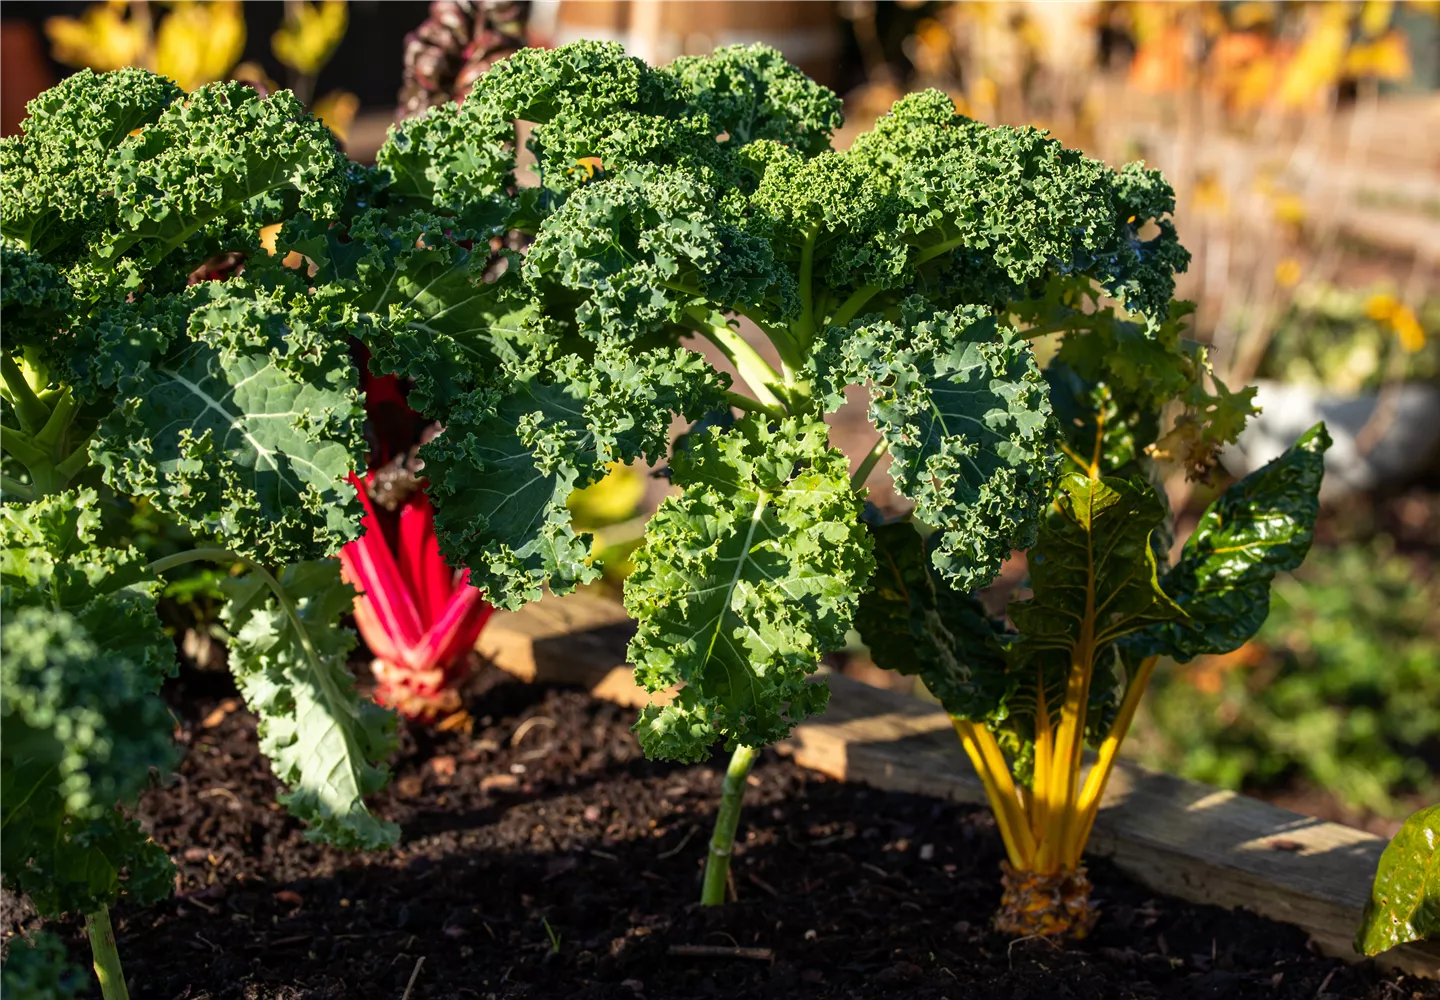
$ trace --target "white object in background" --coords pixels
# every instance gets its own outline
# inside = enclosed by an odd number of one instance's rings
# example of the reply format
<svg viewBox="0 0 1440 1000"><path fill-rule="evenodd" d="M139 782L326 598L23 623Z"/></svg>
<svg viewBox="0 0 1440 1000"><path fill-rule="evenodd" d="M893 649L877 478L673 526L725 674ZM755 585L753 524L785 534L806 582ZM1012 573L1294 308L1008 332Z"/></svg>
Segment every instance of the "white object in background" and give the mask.
<svg viewBox="0 0 1440 1000"><path fill-rule="evenodd" d="M1356 439L1381 403L1382 392L1352 395L1328 393L1310 387L1261 380L1254 401L1263 411L1251 419L1237 442L1222 453L1222 463L1232 475L1242 476L1277 457L1314 424L1323 420L1334 442L1327 455L1321 497L1328 500L1401 482L1427 469L1440 453L1440 389L1430 385L1413 383L1399 386L1385 406L1392 411L1377 418L1384 422L1379 438L1363 454Z"/></svg>

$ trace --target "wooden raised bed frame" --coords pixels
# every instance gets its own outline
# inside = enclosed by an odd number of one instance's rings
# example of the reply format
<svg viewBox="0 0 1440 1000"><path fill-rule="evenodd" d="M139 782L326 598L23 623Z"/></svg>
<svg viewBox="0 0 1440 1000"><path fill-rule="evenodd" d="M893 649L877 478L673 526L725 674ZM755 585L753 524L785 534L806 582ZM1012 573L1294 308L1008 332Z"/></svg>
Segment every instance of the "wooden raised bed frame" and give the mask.
<svg viewBox="0 0 1440 1000"><path fill-rule="evenodd" d="M1159 891L1195 902L1245 909L1304 929L1325 953L1358 961L1352 943L1385 840L1360 830L1297 814L1242 795L1148 770L1122 760L1112 774L1087 852L1106 857L1135 879ZM791 739L777 747L802 766L841 780L963 802L986 803L984 792L943 710L921 700L830 674L831 702L825 714L797 727ZM636 707L648 697L633 681L625 650L634 627L618 604L581 593L562 598L549 597L516 613L497 613L482 634L478 651L519 679L587 687L596 697ZM1440 942L1433 941L1396 948L1376 958L1383 967L1440 978Z"/></svg>

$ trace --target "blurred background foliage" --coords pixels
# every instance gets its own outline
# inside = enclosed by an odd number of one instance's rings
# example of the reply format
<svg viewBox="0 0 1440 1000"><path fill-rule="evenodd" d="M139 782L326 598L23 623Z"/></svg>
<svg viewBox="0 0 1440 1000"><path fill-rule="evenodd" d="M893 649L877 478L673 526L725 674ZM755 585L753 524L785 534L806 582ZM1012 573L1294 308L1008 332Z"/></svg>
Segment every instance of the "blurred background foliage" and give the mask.
<svg viewBox="0 0 1440 1000"><path fill-rule="evenodd" d="M1219 376L1232 387L1259 381L1264 412L1224 465L1238 475L1312 411L1330 420L1338 441L1317 545L1307 565L1276 587L1271 619L1258 638L1234 655L1161 670L1131 748L1144 762L1384 832L1419 801L1440 796L1440 582L1440 173L1440 2L944 2L929 0L730 3L683 0L443 0L434 4L331 0L241 4L236 0L6 4L0 129L13 133L28 99L73 67L151 66L189 89L222 77L295 90L363 162L374 155L391 121L465 94L474 78L517 46L609 37L655 63L735 42L764 40L845 97L847 124L835 141L842 147L903 93L927 86L945 90L961 112L991 123L1038 126L1112 164L1140 158L1163 170L1177 190L1176 224L1195 258L1179 292L1198 304L1189 335L1209 346ZM625 577L642 519L670 487L655 471L632 466L571 499L578 522L593 533L611 592ZM213 623L212 580L198 577L171 587L172 623L192 662L205 662ZM1166 483L1179 518L1177 545L1222 482L1190 483L1177 471ZM838 444L868 448L863 409L852 404L833 418ZM125 529L156 550L176 544L144 510L131 511ZM986 597L997 611L1024 580L1024 564L1011 564ZM837 668L893 684L895 676L869 673L861 650Z"/></svg>

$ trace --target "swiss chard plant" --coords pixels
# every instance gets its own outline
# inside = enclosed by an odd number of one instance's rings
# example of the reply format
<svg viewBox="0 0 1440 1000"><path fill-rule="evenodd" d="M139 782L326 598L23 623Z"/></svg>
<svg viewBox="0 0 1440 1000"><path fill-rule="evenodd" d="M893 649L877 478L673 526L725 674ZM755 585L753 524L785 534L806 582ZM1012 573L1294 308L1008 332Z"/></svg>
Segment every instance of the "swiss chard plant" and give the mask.
<svg viewBox="0 0 1440 1000"><path fill-rule="evenodd" d="M1366 904L1355 942L1355 950L1369 957L1410 942L1440 939L1440 803L1422 808L1408 818L1382 853L1369 899Z"/></svg>
<svg viewBox="0 0 1440 1000"><path fill-rule="evenodd" d="M654 69L599 42L520 52L478 79L467 99L396 127L370 171L354 171L340 222L290 220L280 239L314 266L317 303L346 309L372 357L371 370L409 380L409 404L445 430L420 450L441 551L498 605L510 607L593 580L599 571L566 503L616 462L660 464L677 491L649 521L624 598L639 627L629 653L649 691L679 691L644 710L635 731L650 756L695 762L722 744L732 752L701 899L722 902L745 779L758 751L825 707L827 690L810 677L857 623L884 661L923 666L989 781L1010 848L1015 911L1041 885L1064 905L1041 924L1075 931L1089 925L1080 852L1108 764L1079 787L1082 746L1118 743L1155 656L1237 641L1259 624L1268 576L1304 554L1324 431L1220 502L1178 566L1159 579L1168 546L1167 513L1150 466L1158 455L1203 472L1245 421L1250 395L1209 383L1203 352L1182 337L1186 308L1173 301L1174 274L1188 263L1169 218L1174 198L1159 174L1134 165L1114 171L1030 129L991 128L962 117L940 92L908 95L843 152L831 148L840 102L763 46L735 47ZM988 583L1015 549L1031 549L1035 596L1012 615L1019 634L985 616L968 595ZM825 420L853 385L868 395L876 442L851 457L834 446ZM887 451L896 491L913 503L912 524L886 525L865 516L866 481ZM705 361L704 346L725 357L739 382ZM671 448L670 427L678 415L691 427Z"/></svg>
<svg viewBox="0 0 1440 1000"><path fill-rule="evenodd" d="M331 555L360 532L360 507L345 477L363 463L362 410L348 341L354 313L314 297L308 276L263 249L260 230L303 213L307 220L340 215L349 189L349 167L330 134L287 93L266 98L239 84L215 84L185 96L172 82L145 71L81 72L33 101L20 135L0 141L0 290L5 340L0 355L0 418L4 503L0 516L0 612L3 616L0 759L4 881L28 893L42 914L84 912L105 997L126 995L107 909L123 896L143 902L169 894L173 871L168 858L126 811L153 769L170 765L172 719L156 691L176 657L155 610L163 573L191 562L214 561L246 569L224 580L231 669L260 724L261 744L288 790L282 799L319 840L354 848L392 844L398 831L367 812L362 796L381 785L394 716L355 695L346 662L355 636L339 624L355 597ZM203 540L201 546L150 562L125 538L126 505L141 499Z"/></svg>

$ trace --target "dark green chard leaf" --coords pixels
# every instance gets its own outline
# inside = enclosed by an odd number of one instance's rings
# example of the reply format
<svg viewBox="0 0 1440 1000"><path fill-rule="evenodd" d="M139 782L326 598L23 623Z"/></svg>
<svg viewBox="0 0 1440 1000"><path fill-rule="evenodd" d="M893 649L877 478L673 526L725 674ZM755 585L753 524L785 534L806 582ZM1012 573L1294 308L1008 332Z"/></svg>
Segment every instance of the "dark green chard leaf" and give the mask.
<svg viewBox="0 0 1440 1000"><path fill-rule="evenodd" d="M1160 588L1151 536L1163 523L1166 511L1154 488L1140 480L1094 479L1072 473L1061 478L1054 505L1029 556L1030 582L1035 594L1031 599L1012 603L1007 610L1022 635L1007 649L1019 689L1011 707L1030 716L1038 710L1038 678L1044 678L1046 703L1056 715L1077 655L1099 673L1113 662L1114 644L1123 637L1153 624L1183 619L1185 613ZM1090 682L1091 710L1106 710L1115 696L1114 684Z"/></svg>
<svg viewBox="0 0 1440 1000"><path fill-rule="evenodd" d="M1356 950L1370 957L1408 942L1440 938L1440 803L1420 809L1408 819L1382 853L1370 898L1367 902L1355 943Z"/></svg>
<svg viewBox="0 0 1440 1000"><path fill-rule="evenodd" d="M933 568L923 540L911 523L870 524L877 568L859 602L855 625L877 665L906 675L918 675L950 715L977 721L998 722L1006 716L1010 681L1003 647L1008 634L1003 621L990 617L977 598L953 589Z"/></svg>
<svg viewBox="0 0 1440 1000"><path fill-rule="evenodd" d="M1128 640L1130 648L1139 655L1163 654L1183 662L1200 655L1228 653L1238 648L1259 630L1268 614L1270 582L1277 573L1293 570L1302 563L1312 541L1325 452L1332 442L1323 424L1317 424L1277 459L1229 487L1206 512L1184 548L1180 560L1161 581L1166 593L1186 612L1188 621L1160 624Z"/></svg>
<svg viewBox="0 0 1440 1000"><path fill-rule="evenodd" d="M259 717L260 744L276 774L291 789L279 799L293 814L309 823L307 837L344 848L375 848L392 846L398 838L398 826L375 818L366 808L362 797L382 788L389 776L384 762L395 746L394 715L358 695L347 663L357 640L354 632L339 625L354 603L354 590L340 579L339 563L331 560L289 566L277 579L291 606L282 606L258 572L223 582L229 601L221 616L231 634L230 663L248 707Z"/></svg>
<svg viewBox="0 0 1440 1000"><path fill-rule="evenodd" d="M729 746L759 746L786 737L795 723L824 709L829 690L806 682L824 653L842 648L859 592L874 566L869 536L859 519L860 504L849 487L846 458L828 446L826 425L786 419L771 429L761 417L748 416L730 434L713 427L675 456L673 481L686 492L665 501L651 521L625 589L626 608L639 622L629 650L639 683L653 693L685 681L672 705L645 708L635 730L647 755L690 761L703 759L719 738Z"/></svg>

